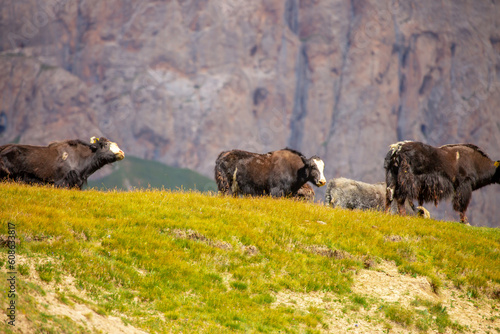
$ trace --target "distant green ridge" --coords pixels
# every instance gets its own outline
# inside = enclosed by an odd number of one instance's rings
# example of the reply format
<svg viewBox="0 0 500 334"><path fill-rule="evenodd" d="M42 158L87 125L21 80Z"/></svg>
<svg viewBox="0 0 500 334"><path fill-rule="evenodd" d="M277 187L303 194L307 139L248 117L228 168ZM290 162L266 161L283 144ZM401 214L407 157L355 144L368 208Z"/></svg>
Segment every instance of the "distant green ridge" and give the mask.
<svg viewBox="0 0 500 334"><path fill-rule="evenodd" d="M89 180L87 188L96 188L101 190L112 189L125 190L146 188L198 190L201 191L216 191L216 185L214 181L194 171L188 169L172 167L156 161L146 160L135 157L127 156L125 159L114 164L114 169L111 174L103 178L96 180Z"/></svg>

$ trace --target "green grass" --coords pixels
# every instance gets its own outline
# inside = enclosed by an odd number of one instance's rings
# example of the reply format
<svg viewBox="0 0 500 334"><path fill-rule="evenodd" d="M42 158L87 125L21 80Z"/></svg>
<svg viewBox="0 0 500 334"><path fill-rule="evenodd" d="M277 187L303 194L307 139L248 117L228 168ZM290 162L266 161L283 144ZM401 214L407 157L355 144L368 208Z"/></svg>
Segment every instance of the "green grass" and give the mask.
<svg viewBox="0 0 500 334"><path fill-rule="evenodd" d="M413 324L414 315L413 311L407 308L396 305L389 305L384 308L384 312L386 317L392 321L401 325L404 327L408 327Z"/></svg>
<svg viewBox="0 0 500 334"><path fill-rule="evenodd" d="M156 161L146 160L131 156L127 156L123 161L113 164L113 172L109 175L100 179L93 180L89 180L87 188L96 188L100 190L116 189L123 190L147 188L170 189L174 190L179 189L187 190L214 191L217 189L214 181L189 169L171 167Z"/></svg>
<svg viewBox="0 0 500 334"><path fill-rule="evenodd" d="M80 300L62 290L58 299L68 305L85 302L98 314L120 316L131 324L150 332L214 332L221 333L244 332L281 332L292 333L317 332L326 326L321 312L311 309L308 313L275 304L275 293L284 290L295 292L329 291L347 298L354 309L370 309L374 302L361 295L352 295L351 290L355 272L366 267L367 259L374 263L383 260L394 261L402 273L427 277L438 293L443 282L452 282L464 292L473 291L471 298L498 293L500 281L500 230L425 219L395 216L377 212L362 212L341 210L285 199L257 198L227 198L196 192L148 190L125 192L78 191L0 183L0 234L7 234L7 222L14 223L20 242L16 250L19 255L37 263L33 271L24 266L18 278L20 286L20 310L30 315L30 321L44 327L47 332L65 332L73 325L70 320L47 315L30 295L42 294L42 288L23 282L24 275L32 275L63 289L62 278L66 275L74 276L76 288L84 292L88 299ZM415 310L386 305L385 317L395 323L424 330L430 327L445 328L454 326L445 315L435 321L425 317L413 317ZM438 319L439 309L427 304L428 312ZM1 323L0 330L9 329Z"/></svg>
<svg viewBox="0 0 500 334"><path fill-rule="evenodd" d="M443 333L448 327L457 332L464 332L465 328L455 322L452 322L449 317L446 306L444 306L440 303L434 303L430 301L424 300L417 298L411 304L418 307L419 306L425 308L417 311L413 315L416 319L416 327L421 331L426 331L433 327L437 328L439 333Z"/></svg>

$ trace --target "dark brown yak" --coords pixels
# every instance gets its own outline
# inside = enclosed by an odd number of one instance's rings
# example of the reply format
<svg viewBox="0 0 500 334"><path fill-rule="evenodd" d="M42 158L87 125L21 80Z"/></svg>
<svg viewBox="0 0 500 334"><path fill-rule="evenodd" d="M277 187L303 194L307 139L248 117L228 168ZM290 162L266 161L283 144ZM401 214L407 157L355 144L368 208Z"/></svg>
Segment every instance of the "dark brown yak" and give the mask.
<svg viewBox="0 0 500 334"><path fill-rule="evenodd" d="M238 194L255 196L268 195L275 197L289 196L294 197L304 184L309 181L318 186L322 186L327 182L323 174L324 164L320 157L314 156L308 159L299 152L289 149L284 149L263 154L254 153L238 150L222 152L216 160L215 173L215 179L220 193L237 196Z"/></svg>
<svg viewBox="0 0 500 334"><path fill-rule="evenodd" d="M440 200L451 197L454 210L460 212L460 219L461 223L467 223L466 211L471 199L472 191L493 183L500 183L500 162L489 159L487 155L475 145L467 144L457 144L445 145L438 148L418 142L411 142L407 141L391 145L385 159L384 165L386 172L387 189L386 194L386 211L390 208L392 201L396 200L400 214L405 214L404 203L406 199L410 200L417 199L420 206L425 202L434 202L436 206Z"/></svg>
<svg viewBox="0 0 500 334"><path fill-rule="evenodd" d="M34 184L52 184L59 187L81 188L91 174L105 165L124 158L124 154L117 144L106 139L92 137L90 144L77 140L69 140L51 143L47 146L38 146L11 144L0 146L0 180L9 179Z"/></svg>

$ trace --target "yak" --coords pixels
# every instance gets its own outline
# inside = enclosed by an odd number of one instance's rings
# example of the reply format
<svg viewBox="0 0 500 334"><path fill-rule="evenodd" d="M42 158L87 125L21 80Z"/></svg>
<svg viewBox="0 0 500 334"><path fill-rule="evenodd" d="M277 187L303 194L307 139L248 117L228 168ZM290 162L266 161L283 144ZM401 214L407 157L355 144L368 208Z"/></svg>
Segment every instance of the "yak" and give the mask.
<svg viewBox="0 0 500 334"><path fill-rule="evenodd" d="M371 184L346 178L341 177L339 178L334 178L328 182L325 197L326 204L332 207L337 207L345 209L351 209L385 211L386 182L382 182ZM430 214L424 207L420 206L415 208L412 203L407 201L405 204L408 210L416 215L426 218L430 218Z"/></svg>
<svg viewBox="0 0 500 334"><path fill-rule="evenodd" d="M324 163L317 155L307 159L301 152L286 148L281 150L261 154L238 150L225 151L220 153L215 164L215 179L220 193L235 196L240 194L254 196L269 195L275 197L295 197L300 188L309 181L319 187L326 184L326 180L323 174Z"/></svg>
<svg viewBox="0 0 500 334"><path fill-rule="evenodd" d="M440 201L451 197L454 211L459 211L461 223L469 223L465 213L470 202L473 191L493 183L500 183L500 161L493 161L477 146L470 144L450 144L439 147L435 147L419 142L406 141L392 144L384 160L387 187L386 194L386 211L394 199L397 204L399 214L406 214L403 204L406 200L418 200L419 205L428 202L433 202L436 206Z"/></svg>
<svg viewBox="0 0 500 334"><path fill-rule="evenodd" d="M88 177L103 166L123 159L125 155L116 143L112 142L105 138L92 137L89 144L77 139L54 142L46 146L38 146L11 144L0 146L0 179L9 179L31 184L51 184L58 187L77 188L81 189L82 185L86 183Z"/></svg>
<svg viewBox="0 0 500 334"><path fill-rule="evenodd" d="M294 199L295 199L307 202L314 202L315 194L314 189L308 184L310 183L305 183L297 192L294 197Z"/></svg>

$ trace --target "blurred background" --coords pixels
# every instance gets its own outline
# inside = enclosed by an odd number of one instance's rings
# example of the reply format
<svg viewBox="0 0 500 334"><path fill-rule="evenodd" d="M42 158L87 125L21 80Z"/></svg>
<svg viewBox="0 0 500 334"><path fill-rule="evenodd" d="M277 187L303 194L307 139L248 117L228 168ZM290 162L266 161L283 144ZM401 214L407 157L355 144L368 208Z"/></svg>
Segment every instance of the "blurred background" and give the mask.
<svg viewBox="0 0 500 334"><path fill-rule="evenodd" d="M117 142L128 157L94 176L94 185L103 185L103 177L123 187L158 185L146 177L154 175L159 185L216 190L213 175L214 162L220 151L237 148L261 153L289 146L309 156L318 154L326 162L325 173L327 179L341 176L368 182L384 181L383 160L390 144L402 140L417 140L436 146L452 143L474 143L496 160L500 158L500 2L495 0L433 0L411 1L383 0L176 0L169 1L26 0L7 0L0 3L0 144L15 143L45 145L54 140L103 136ZM468 215L472 225L500 227L500 186L493 185L474 192ZM447 202L435 209L430 202L427 206L434 218L458 220L458 216ZM319 202L324 196L324 188L315 188Z"/></svg>

